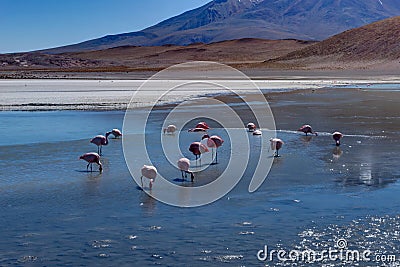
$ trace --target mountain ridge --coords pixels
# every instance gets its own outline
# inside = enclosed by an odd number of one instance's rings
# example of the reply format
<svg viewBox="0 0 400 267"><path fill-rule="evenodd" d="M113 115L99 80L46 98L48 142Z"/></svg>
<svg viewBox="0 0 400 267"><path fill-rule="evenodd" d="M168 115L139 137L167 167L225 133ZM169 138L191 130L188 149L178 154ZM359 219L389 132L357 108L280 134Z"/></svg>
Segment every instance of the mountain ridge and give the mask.
<svg viewBox="0 0 400 267"><path fill-rule="evenodd" d="M400 0L264 0L214 0L200 7L173 17L140 31L106 36L76 44L40 51L47 53L59 53L98 50L125 45L144 46L158 46L167 44L186 45L197 42L210 43L220 41L247 38L256 38L277 40L282 39L317 40L322 40L333 35L349 29L354 28L389 17L400 15Z"/></svg>

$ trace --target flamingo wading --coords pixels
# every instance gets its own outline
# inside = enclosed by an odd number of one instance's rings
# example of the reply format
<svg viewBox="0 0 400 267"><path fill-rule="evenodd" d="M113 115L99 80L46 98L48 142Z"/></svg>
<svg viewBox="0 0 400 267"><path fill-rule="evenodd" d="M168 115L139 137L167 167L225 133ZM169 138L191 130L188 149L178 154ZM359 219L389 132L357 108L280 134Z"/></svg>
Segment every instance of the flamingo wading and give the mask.
<svg viewBox="0 0 400 267"><path fill-rule="evenodd" d="M175 125L168 125L167 127L163 129L163 133L166 134L166 133L171 134L176 133L174 132L178 129L177 128Z"/></svg>
<svg viewBox="0 0 400 267"><path fill-rule="evenodd" d="M256 125L253 123L251 122L247 124L248 131L251 132L255 131L256 129Z"/></svg>
<svg viewBox="0 0 400 267"><path fill-rule="evenodd" d="M206 122L201 122L197 124L195 128L202 128L206 130L210 129L210 128Z"/></svg>
<svg viewBox="0 0 400 267"><path fill-rule="evenodd" d="M187 131L189 132L206 132L207 130L203 128L192 128Z"/></svg>
<svg viewBox="0 0 400 267"><path fill-rule="evenodd" d="M253 130L253 135L262 135L262 134L261 130L255 130L254 132Z"/></svg>
<svg viewBox="0 0 400 267"><path fill-rule="evenodd" d="M92 152L91 153L87 153L79 157L81 158L78 159L82 159L88 162L87 168L87 172L90 164L91 173L93 171L92 168L92 164L95 163L98 165L99 165L99 171L102 172L102 165L100 161L100 157L99 154Z"/></svg>
<svg viewBox="0 0 400 267"><path fill-rule="evenodd" d="M113 134L114 138L118 138L122 136L122 132L118 129L114 128L116 129L112 129L111 133Z"/></svg>
<svg viewBox="0 0 400 267"><path fill-rule="evenodd" d="M105 136L101 135L98 135L94 137L94 138L90 140L90 143L97 145L98 149L98 154L101 155L102 155L102 146L107 145L108 145L109 141L108 140L108 136L113 132L107 132Z"/></svg>
<svg viewBox="0 0 400 267"><path fill-rule="evenodd" d="M276 152L274 156L275 157L279 157L278 151L280 150L284 143L281 139L277 138L271 138L270 141L271 148L273 151L276 150Z"/></svg>
<svg viewBox="0 0 400 267"><path fill-rule="evenodd" d="M343 134L339 132L337 132L337 131L333 133L332 136L336 143L336 146L340 146L340 140L343 136Z"/></svg>
<svg viewBox="0 0 400 267"><path fill-rule="evenodd" d="M152 189L153 184L157 175L157 169L153 166L144 165L141 169L141 182L142 188L144 187L143 184L143 177L149 179L149 188Z"/></svg>
<svg viewBox="0 0 400 267"><path fill-rule="evenodd" d="M208 152L209 152L208 147L203 144L199 142L194 142L190 144L189 151L193 153L196 156L196 162L199 157L200 159L201 154ZM200 160L200 165L201 163L201 158Z"/></svg>
<svg viewBox="0 0 400 267"><path fill-rule="evenodd" d="M313 134L315 134L315 136L318 136L318 133L313 131L312 127L310 125L306 124L307 125L304 125L297 130L300 131L306 134L307 137L308 133Z"/></svg>
<svg viewBox="0 0 400 267"><path fill-rule="evenodd" d="M224 142L224 140L220 137L216 135L211 136L211 137L207 134L206 134L202 137L202 141L203 139L207 139L207 146L212 149L212 156L213 158L214 147L216 151L216 155L215 159L217 164L217 155L218 149Z"/></svg>
<svg viewBox="0 0 400 267"><path fill-rule="evenodd" d="M182 158L178 160L177 165L178 167L181 171L182 179L186 179L188 172L191 176L191 180L193 183L194 177L194 175L192 171L189 171L190 165L190 160L186 158Z"/></svg>

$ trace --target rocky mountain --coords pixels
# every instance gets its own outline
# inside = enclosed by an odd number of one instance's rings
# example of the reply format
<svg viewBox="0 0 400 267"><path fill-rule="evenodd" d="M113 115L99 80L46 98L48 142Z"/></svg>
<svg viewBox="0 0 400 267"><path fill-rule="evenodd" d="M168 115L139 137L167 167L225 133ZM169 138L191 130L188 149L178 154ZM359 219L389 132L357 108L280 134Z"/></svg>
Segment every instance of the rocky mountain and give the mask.
<svg viewBox="0 0 400 267"><path fill-rule="evenodd" d="M121 46L152 46L169 44L184 45L199 42L207 43L244 38L281 39L322 40L343 31L394 16L400 15L400 0L214 0L203 6L166 20L158 24L141 31L107 36L72 45L51 49L43 51L47 53L80 52L78 51L98 50Z"/></svg>

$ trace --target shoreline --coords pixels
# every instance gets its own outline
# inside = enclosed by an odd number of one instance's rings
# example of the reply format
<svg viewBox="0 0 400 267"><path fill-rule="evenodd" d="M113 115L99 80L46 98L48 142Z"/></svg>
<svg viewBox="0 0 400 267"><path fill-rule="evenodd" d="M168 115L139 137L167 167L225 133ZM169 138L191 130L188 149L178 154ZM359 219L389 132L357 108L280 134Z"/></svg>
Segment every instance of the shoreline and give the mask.
<svg viewBox="0 0 400 267"><path fill-rule="evenodd" d="M63 110L94 111L110 111L125 110L131 101L133 95L144 82L143 80L77 80L39 79L27 80L0 80L0 91L3 96L0 100L0 111L58 111ZM296 76L289 79L276 79L252 80L263 93L264 95L275 92L286 92L309 89L316 90L326 88L337 90L343 87L355 87L386 84L400 84L400 78L394 77L388 77L380 79L346 79L341 78L331 79L314 79ZM224 96L230 93L226 90L212 90L201 88L194 90L178 91L164 97L157 105L157 108L200 98ZM246 82L238 80L221 80L222 83L229 83L243 95L252 94L254 88L246 88ZM155 91L166 83L178 84L186 80L157 80L151 90ZM149 94L148 98L142 99L132 108L148 106L154 101L153 96ZM201 82L210 82L208 79ZM219 82L214 79L212 82Z"/></svg>

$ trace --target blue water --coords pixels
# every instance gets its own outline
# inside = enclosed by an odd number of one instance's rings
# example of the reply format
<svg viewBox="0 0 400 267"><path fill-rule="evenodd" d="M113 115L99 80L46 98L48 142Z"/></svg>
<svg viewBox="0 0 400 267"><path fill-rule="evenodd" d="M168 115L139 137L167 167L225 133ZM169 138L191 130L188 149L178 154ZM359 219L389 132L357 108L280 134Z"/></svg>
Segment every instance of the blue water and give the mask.
<svg viewBox="0 0 400 267"><path fill-rule="evenodd" d="M262 186L253 195L247 192L249 177L245 176L234 190L217 202L198 208L177 208L158 202L139 189L132 179L123 156L121 140L111 139L109 145L103 148L103 173L86 173L86 164L77 158L82 154L97 149L89 141L91 137L122 126L124 112L95 112L73 111L43 112L0 112L0 210L1 215L0 266L52 266L57 265L88 266L264 266L291 265L291 262L260 262L255 254L267 244L270 248L301 249L333 246L335 238L345 238L352 247L368 248L376 253L394 253L400 257L399 216L400 172L398 166L399 124L385 120L366 128L356 126L370 122L371 118L367 116L352 120L357 110L321 123L320 136L307 138L294 131L291 125L299 123L287 117L281 101L270 101L276 116L279 137L285 141L280 158L275 159L271 172ZM339 152L328 134L329 125L340 126L345 135ZM219 171L228 159L228 145L219 154L220 164L208 168L203 175L211 176ZM257 137L249 136L252 146L257 146ZM375 264L361 262L360 266L380 266ZM170 179L181 176L178 170Z"/></svg>

